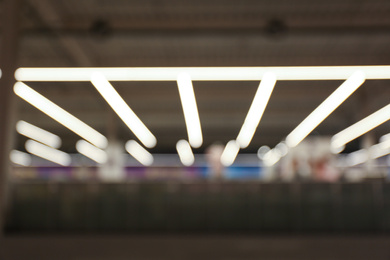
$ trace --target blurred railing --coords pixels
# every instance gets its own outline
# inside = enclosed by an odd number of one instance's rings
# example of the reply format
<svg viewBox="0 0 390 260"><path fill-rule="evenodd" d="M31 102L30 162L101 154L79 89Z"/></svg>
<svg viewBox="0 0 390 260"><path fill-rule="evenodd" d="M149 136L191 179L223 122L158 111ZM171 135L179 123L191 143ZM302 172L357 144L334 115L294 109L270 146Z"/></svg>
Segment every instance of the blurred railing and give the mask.
<svg viewBox="0 0 390 260"><path fill-rule="evenodd" d="M201 181L188 183L176 182L133 182L120 183L76 182L23 182L10 184L9 205L7 213L7 232L31 231L36 232L98 232L102 231L137 232L251 232L259 233L268 231L299 232L385 232L390 230L390 184L382 181L371 181L356 183L318 183L314 182L274 183L267 183L244 181Z"/></svg>

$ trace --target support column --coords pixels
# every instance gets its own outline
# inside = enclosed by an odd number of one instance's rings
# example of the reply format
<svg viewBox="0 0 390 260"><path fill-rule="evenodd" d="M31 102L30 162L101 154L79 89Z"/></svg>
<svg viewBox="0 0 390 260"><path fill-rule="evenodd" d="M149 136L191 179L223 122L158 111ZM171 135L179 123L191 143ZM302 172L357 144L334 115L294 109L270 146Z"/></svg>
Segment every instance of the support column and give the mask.
<svg viewBox="0 0 390 260"><path fill-rule="evenodd" d="M6 196L7 180L10 170L9 153L13 146L14 130L15 96L13 93L14 73L17 65L18 43L20 15L20 0L3 0L2 7L1 27L0 44L0 67L2 71L2 76L0 79L0 259L1 257L2 247L4 243L1 242L3 235Z"/></svg>

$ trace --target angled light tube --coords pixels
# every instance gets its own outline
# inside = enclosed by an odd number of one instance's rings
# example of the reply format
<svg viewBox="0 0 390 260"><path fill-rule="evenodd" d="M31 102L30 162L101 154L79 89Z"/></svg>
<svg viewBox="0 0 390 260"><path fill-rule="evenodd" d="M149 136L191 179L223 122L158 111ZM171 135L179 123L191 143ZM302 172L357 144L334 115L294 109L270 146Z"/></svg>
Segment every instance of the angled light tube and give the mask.
<svg viewBox="0 0 390 260"><path fill-rule="evenodd" d="M128 153L131 155L138 161L142 164L146 166L150 166L153 162L153 156L139 144L135 141L133 140L129 140L128 142L127 140L125 147Z"/></svg>
<svg viewBox="0 0 390 260"><path fill-rule="evenodd" d="M25 147L28 152L35 155L63 166L69 166L71 162L71 158L70 155L64 152L55 149L45 145L32 140L28 140L25 144Z"/></svg>
<svg viewBox="0 0 390 260"><path fill-rule="evenodd" d="M31 157L32 156L28 154L17 150L12 150L10 153L10 160L15 164L21 165L24 166L30 166L32 161Z"/></svg>
<svg viewBox="0 0 390 260"><path fill-rule="evenodd" d="M58 136L40 128L22 120L21 120L17 122L16 127L16 131L20 134L44 144L51 147L55 148L59 148L61 145L61 138Z"/></svg>
<svg viewBox="0 0 390 260"><path fill-rule="evenodd" d="M342 84L326 99L293 130L286 138L286 144L290 147L294 147L297 145L308 135L340 105L358 88L362 85L365 80L365 74L361 71L356 71Z"/></svg>
<svg viewBox="0 0 390 260"><path fill-rule="evenodd" d="M239 133L236 140L240 147L241 148L246 148L250 143L261 119L270 97L276 83L276 77L274 73L268 72L264 74L263 78L260 83L247 115Z"/></svg>
<svg viewBox="0 0 390 260"><path fill-rule="evenodd" d="M176 145L176 148L180 159L184 166L190 166L194 163L195 159L189 143L185 140L179 140Z"/></svg>
<svg viewBox="0 0 390 260"><path fill-rule="evenodd" d="M220 160L223 166L227 167L233 164L237 156L240 149L240 147L236 140L232 140L228 142L221 156L221 158Z"/></svg>
<svg viewBox="0 0 390 260"><path fill-rule="evenodd" d="M390 140L386 140L374 145L367 149L363 149L350 153L347 157L347 164L349 167L364 163L368 161L370 159L376 159L384 156L390 154Z"/></svg>
<svg viewBox="0 0 390 260"><path fill-rule="evenodd" d="M188 73L180 73L177 78L177 83L181 101L188 135L188 140L192 147L197 148L201 146L203 142L202 132L200 122L196 101L191 79Z"/></svg>
<svg viewBox="0 0 390 260"><path fill-rule="evenodd" d="M376 127L385 122L390 120L390 103L388 105L370 115L354 124L338 133L332 137L331 142L331 146L332 150L336 150L336 149L345 145L351 141L357 138Z"/></svg>
<svg viewBox="0 0 390 260"><path fill-rule="evenodd" d="M265 154L263 158L263 162L265 166L270 167L274 165L276 163L281 159L282 155L277 149L273 148Z"/></svg>
<svg viewBox="0 0 390 260"><path fill-rule="evenodd" d="M79 140L76 144L76 150L80 153L96 162L100 164L107 162L107 156L106 152L87 142L83 140Z"/></svg>
<svg viewBox="0 0 390 260"><path fill-rule="evenodd" d="M102 96L117 114L128 127L146 147L151 148L155 146L157 142L156 138L126 103L123 99L113 87L106 79L102 74L98 73L93 73L91 77L91 82Z"/></svg>
<svg viewBox="0 0 390 260"><path fill-rule="evenodd" d="M284 66L286 67L139 67L141 68L127 67L95 68L20 68L15 71L15 79L19 81L90 81L91 73L98 72L102 74L110 81L176 81L179 73L183 72L189 74L194 81L222 81L226 80L243 81L259 81L267 71L272 70L279 80L345 80L353 73L358 70L364 71L367 79L390 79L390 66L317 66L307 67L301 66L295 67Z"/></svg>
<svg viewBox="0 0 390 260"><path fill-rule="evenodd" d="M38 109L69 129L91 143L100 148L105 148L107 145L107 141L106 137L101 134L80 120L46 98L25 84L21 82L17 82L14 86L14 91L16 95L17 95Z"/></svg>

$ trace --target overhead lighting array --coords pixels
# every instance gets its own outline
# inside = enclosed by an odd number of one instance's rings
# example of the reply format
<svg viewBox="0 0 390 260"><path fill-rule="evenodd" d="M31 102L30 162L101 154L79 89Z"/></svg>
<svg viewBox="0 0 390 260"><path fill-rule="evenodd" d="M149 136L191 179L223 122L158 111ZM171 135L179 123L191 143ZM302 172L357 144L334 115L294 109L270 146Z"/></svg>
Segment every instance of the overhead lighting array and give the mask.
<svg viewBox="0 0 390 260"><path fill-rule="evenodd" d="M10 161L14 163L15 164L23 166L30 166L32 161L31 155L17 150L12 150L10 153Z"/></svg>
<svg viewBox="0 0 390 260"><path fill-rule="evenodd" d="M156 138L126 103L123 99L105 77L100 73L93 73L91 77L91 82L102 96L117 114L127 126L145 146L151 148L155 146L157 142Z"/></svg>
<svg viewBox="0 0 390 260"><path fill-rule="evenodd" d="M51 147L55 148L59 148L61 145L61 138L58 136L45 130L31 124L22 120L21 120L17 122L16 127L16 131L20 134L44 144Z"/></svg>
<svg viewBox="0 0 390 260"><path fill-rule="evenodd" d="M21 82L17 82L14 86L14 91L16 95L17 95L49 116L72 131L91 143L100 148L105 148L108 142L105 136L104 136L77 118L54 103L31 88L25 84Z"/></svg>
<svg viewBox="0 0 390 260"><path fill-rule="evenodd" d="M390 103L388 105L370 115L354 124L338 133L332 137L331 142L331 146L332 150L336 150L341 147L343 147L348 143L353 140L359 137L367 132L389 120L390 120Z"/></svg>

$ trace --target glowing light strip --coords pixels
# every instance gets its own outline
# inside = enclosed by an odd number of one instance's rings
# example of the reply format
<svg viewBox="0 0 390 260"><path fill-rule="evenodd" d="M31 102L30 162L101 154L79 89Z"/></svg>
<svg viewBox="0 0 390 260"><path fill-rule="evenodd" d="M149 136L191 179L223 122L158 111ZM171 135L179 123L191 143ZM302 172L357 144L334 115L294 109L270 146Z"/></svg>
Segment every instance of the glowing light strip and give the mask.
<svg viewBox="0 0 390 260"><path fill-rule="evenodd" d="M71 162L71 156L66 153L55 149L37 142L32 140L27 140L25 146L26 150L30 153L35 155L63 166L69 166Z"/></svg>
<svg viewBox="0 0 390 260"><path fill-rule="evenodd" d="M130 140L126 143L125 147L128 153L131 155L138 161L142 164L146 166L150 166L153 162L154 159L153 158L152 154L151 154L135 141L134 140Z"/></svg>
<svg viewBox="0 0 390 260"><path fill-rule="evenodd" d="M2 70L0 68L0 79L2 76Z"/></svg>
<svg viewBox="0 0 390 260"><path fill-rule="evenodd" d="M21 81L90 81L91 73L98 72L104 75L110 81L176 81L178 73L188 73L193 81L223 81L228 80L244 81L248 80L253 81L259 81L267 71L272 70L279 80L344 80L357 70L362 70L365 74L367 79L390 79L390 66L335 66L297 67L199 67L129 67L95 68L20 68L16 70L15 75L16 80Z"/></svg>
<svg viewBox="0 0 390 260"><path fill-rule="evenodd" d="M192 152L190 144L185 140L179 140L176 145L176 148L180 159L184 166L191 166L194 162L195 160L193 152Z"/></svg>
<svg viewBox="0 0 390 260"><path fill-rule="evenodd" d="M286 137L286 144L290 147L294 147L297 145L308 135L340 105L365 81L365 74L361 71L356 71L342 84L310 114Z"/></svg>
<svg viewBox="0 0 390 260"><path fill-rule="evenodd" d="M128 127L146 147L152 148L156 145L157 141L155 137L127 104L110 83L106 79L102 74L98 73L93 73L91 77L91 81L92 83L102 96L117 114Z"/></svg>
<svg viewBox="0 0 390 260"><path fill-rule="evenodd" d="M240 147L236 140L232 140L228 142L221 156L221 158L220 160L223 166L227 167L233 164L237 156L240 149Z"/></svg>
<svg viewBox="0 0 390 260"><path fill-rule="evenodd" d="M16 131L20 134L49 146L53 147L54 148L59 148L61 145L61 138L56 135L49 132L31 124L22 120L21 120L17 122L16 127Z"/></svg>
<svg viewBox="0 0 390 260"><path fill-rule="evenodd" d="M345 145L351 141L357 138L376 127L385 122L390 120L390 104L363 119L333 136L331 140L331 146L332 150L338 150L336 149Z"/></svg>
<svg viewBox="0 0 390 260"><path fill-rule="evenodd" d="M31 155L28 154L20 151L14 150L13 149L10 153L10 160L15 164L21 165L24 166L30 166L31 164L32 158L31 160Z"/></svg>
<svg viewBox="0 0 390 260"><path fill-rule="evenodd" d="M270 97L276 83L276 75L270 72L267 72L264 76L260 83L254 98L247 115L239 133L236 139L241 148L246 148L250 143L261 119Z"/></svg>
<svg viewBox="0 0 390 260"><path fill-rule="evenodd" d="M107 156L106 152L87 142L83 140L79 140L76 144L76 150L80 153L98 163L102 164L106 162L107 162Z"/></svg>
<svg viewBox="0 0 390 260"><path fill-rule="evenodd" d="M80 120L46 98L25 84L18 81L14 86L14 91L16 95L17 95L58 122L77 134L86 140L98 147L103 148L107 147L107 139L101 134Z"/></svg>
<svg viewBox="0 0 390 260"><path fill-rule="evenodd" d="M195 96L190 76L186 73L180 73L177 78L177 83L181 101L188 135L188 140L192 147L197 148L201 146L203 142L202 132L200 122Z"/></svg>
<svg viewBox="0 0 390 260"><path fill-rule="evenodd" d="M390 139L389 139L372 146L368 149L363 149L350 153L347 157L347 166L352 167L350 166L355 166L366 162L370 159L376 159L384 156L390 154Z"/></svg>

